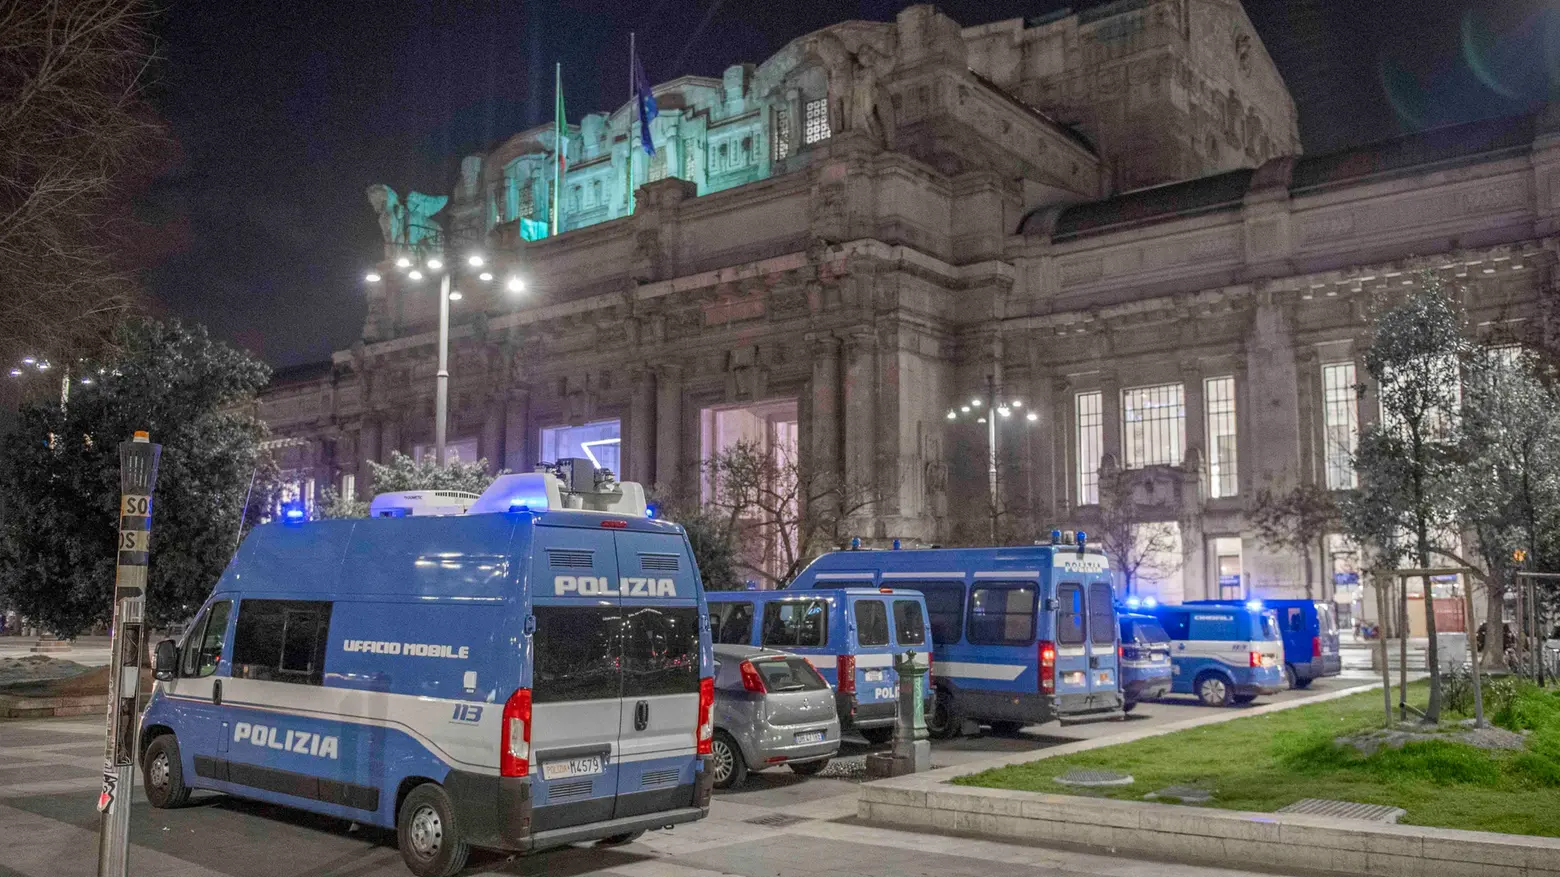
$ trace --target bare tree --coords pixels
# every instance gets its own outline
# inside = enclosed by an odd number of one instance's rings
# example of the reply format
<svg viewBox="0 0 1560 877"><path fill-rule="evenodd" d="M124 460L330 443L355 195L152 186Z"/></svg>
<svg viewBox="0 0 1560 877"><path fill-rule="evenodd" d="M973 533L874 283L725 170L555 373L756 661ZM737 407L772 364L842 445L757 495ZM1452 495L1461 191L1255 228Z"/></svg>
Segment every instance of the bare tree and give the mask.
<svg viewBox="0 0 1560 877"><path fill-rule="evenodd" d="M766 446L759 441L740 440L714 454L703 466L710 494L708 506L724 517L724 527L738 548L743 568L765 582L778 585L790 581L815 556L844 541L847 522L871 505L872 493L868 486L840 480L836 475L803 465L786 446Z"/></svg>
<svg viewBox="0 0 1560 877"><path fill-rule="evenodd" d="M1276 494L1264 488L1258 492L1252 518L1259 539L1273 550L1292 552L1303 561L1306 599L1315 599L1315 566L1316 550L1326 536L1330 526L1338 517L1338 509L1331 493L1324 488L1313 484L1304 484L1285 494Z"/></svg>
<svg viewBox="0 0 1560 877"><path fill-rule="evenodd" d="M150 7L144 0L0 0L0 288L0 357L29 352L62 354L101 341L136 301L135 286L115 258L114 229L124 207L121 186L131 172L144 165L147 149L161 130L141 101L151 56Z"/></svg>
<svg viewBox="0 0 1560 877"><path fill-rule="evenodd" d="M1106 465L1101 468L1099 479L1099 541L1113 571L1120 577L1122 597L1136 593L1141 576L1146 574L1162 579L1172 575L1181 567L1181 548L1178 530L1174 523L1161 521L1142 521L1134 497L1129 473L1112 465Z"/></svg>

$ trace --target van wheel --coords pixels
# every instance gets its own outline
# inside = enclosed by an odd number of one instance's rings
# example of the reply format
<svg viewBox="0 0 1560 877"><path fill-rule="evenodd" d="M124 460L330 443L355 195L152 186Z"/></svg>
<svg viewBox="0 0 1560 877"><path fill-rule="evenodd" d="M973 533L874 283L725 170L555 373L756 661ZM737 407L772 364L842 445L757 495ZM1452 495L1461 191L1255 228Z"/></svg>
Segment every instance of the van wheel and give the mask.
<svg viewBox="0 0 1560 877"><path fill-rule="evenodd" d="M817 775L825 769L829 763L830 759L821 759L821 760L799 763L793 763L788 765L793 772L800 776L808 777Z"/></svg>
<svg viewBox="0 0 1560 877"><path fill-rule="evenodd" d="M1287 689L1297 689L1300 687L1296 673L1292 664L1284 664L1284 675Z"/></svg>
<svg viewBox="0 0 1560 877"><path fill-rule="evenodd" d="M452 877L464 867L470 850L455 820L453 805L447 793L437 784L425 783L413 789L402 803L397 822L398 843L405 865L419 877Z"/></svg>
<svg viewBox="0 0 1560 877"><path fill-rule="evenodd" d="M148 747L142 759L143 777L143 786L149 802L154 808L171 809L180 807L187 803L192 790L182 782L182 760L176 739L173 734L165 734L154 739Z"/></svg>
<svg viewBox="0 0 1560 877"><path fill-rule="evenodd" d="M870 744L875 745L882 745L891 741L895 730L891 725L890 727L868 728L862 728L858 729L858 733Z"/></svg>
<svg viewBox="0 0 1560 877"><path fill-rule="evenodd" d="M1130 713L1135 709L1138 704L1138 701L1128 701L1123 704L1123 712Z"/></svg>
<svg viewBox="0 0 1560 877"><path fill-rule="evenodd" d="M712 743L712 769L715 788L726 789L743 784L747 777L748 769L740 749L732 738L724 731L716 731Z"/></svg>
<svg viewBox="0 0 1560 877"><path fill-rule="evenodd" d="M1303 690L1309 688L1314 680L1311 678L1297 678L1292 682L1291 687L1298 690Z"/></svg>
<svg viewBox="0 0 1560 877"><path fill-rule="evenodd" d="M1231 688L1225 678L1215 673L1210 673L1202 675L1196 680L1195 689L1199 698L1205 705L1218 707L1227 706L1231 703L1232 695Z"/></svg>
<svg viewBox="0 0 1560 877"><path fill-rule="evenodd" d="M1003 720L999 720L990 722L992 734L999 736L1017 736L1025 725L1022 721Z"/></svg>
<svg viewBox="0 0 1560 877"><path fill-rule="evenodd" d="M958 735L962 721L952 710L950 696L943 692L938 692L934 700L934 706L926 722L928 732L931 737L942 740L951 739Z"/></svg>
<svg viewBox="0 0 1560 877"><path fill-rule="evenodd" d="M596 843L596 846L617 846L629 844L639 839L645 834L644 830L635 831L619 834L599 839Z"/></svg>

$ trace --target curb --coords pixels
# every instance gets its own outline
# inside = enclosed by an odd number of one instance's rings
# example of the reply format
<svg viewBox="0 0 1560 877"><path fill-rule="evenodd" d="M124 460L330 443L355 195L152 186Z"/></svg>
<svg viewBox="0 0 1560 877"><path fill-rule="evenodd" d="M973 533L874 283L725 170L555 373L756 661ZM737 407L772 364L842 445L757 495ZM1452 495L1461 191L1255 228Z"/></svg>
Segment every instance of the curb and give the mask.
<svg viewBox="0 0 1560 877"><path fill-rule="evenodd" d="M0 695L0 718L33 718L64 717L103 713L107 706L108 698L106 694L65 697L31 697L11 695Z"/></svg>

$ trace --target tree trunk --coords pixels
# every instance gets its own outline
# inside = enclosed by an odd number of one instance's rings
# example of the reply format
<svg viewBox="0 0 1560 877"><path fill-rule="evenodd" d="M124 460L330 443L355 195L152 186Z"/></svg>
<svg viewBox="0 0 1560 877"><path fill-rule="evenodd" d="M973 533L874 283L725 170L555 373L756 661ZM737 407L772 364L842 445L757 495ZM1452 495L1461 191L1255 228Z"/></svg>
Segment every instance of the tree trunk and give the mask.
<svg viewBox="0 0 1560 877"><path fill-rule="evenodd" d="M1434 598L1430 578L1425 576L1423 587L1427 628L1427 646L1426 659L1430 682L1430 690L1425 716L1425 723L1438 723L1441 704L1441 683L1438 652L1438 640L1435 622ZM1417 557L1420 568L1428 568L1430 555L1427 526L1421 518L1417 532L1418 548Z"/></svg>
<svg viewBox="0 0 1560 877"><path fill-rule="evenodd" d="M1305 580L1305 593L1307 601L1315 599L1314 588L1314 559L1309 545L1302 551Z"/></svg>
<svg viewBox="0 0 1560 877"><path fill-rule="evenodd" d="M1491 568L1491 576L1485 585L1486 597L1485 641L1481 653L1481 665L1486 668L1498 668L1504 666L1503 621L1505 584L1495 578L1500 575L1498 568ZM1477 636L1478 626L1474 619L1468 619L1469 636Z"/></svg>

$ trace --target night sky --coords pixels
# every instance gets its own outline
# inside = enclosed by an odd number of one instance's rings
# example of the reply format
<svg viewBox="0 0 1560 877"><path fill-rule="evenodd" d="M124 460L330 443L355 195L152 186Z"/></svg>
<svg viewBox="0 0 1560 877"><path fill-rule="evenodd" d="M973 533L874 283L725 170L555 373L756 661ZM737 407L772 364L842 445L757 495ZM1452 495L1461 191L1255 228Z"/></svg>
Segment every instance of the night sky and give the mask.
<svg viewBox="0 0 1560 877"><path fill-rule="evenodd" d="M253 2L174 0L163 13L154 100L178 142L165 171L139 203L154 231L141 257L152 265L146 278L159 313L200 321L278 367L319 360L357 340L363 317L361 276L380 251L379 229L363 190L373 182L447 193L460 158L551 117L553 62L561 59L570 118L626 100L628 34L635 30L648 74L657 83L686 73L717 76L733 62L760 62L795 37L850 17L888 21L908 3L865 0L856 5L816 0L551 0ZM1247 0L1246 8L1296 99L1305 149L1314 154L1432 126L1532 110L1560 80L1560 17L1540 0ZM1077 0L955 0L937 5L963 25L1095 5Z"/></svg>

